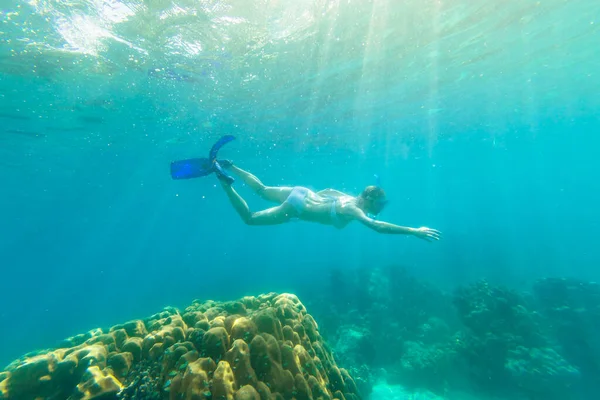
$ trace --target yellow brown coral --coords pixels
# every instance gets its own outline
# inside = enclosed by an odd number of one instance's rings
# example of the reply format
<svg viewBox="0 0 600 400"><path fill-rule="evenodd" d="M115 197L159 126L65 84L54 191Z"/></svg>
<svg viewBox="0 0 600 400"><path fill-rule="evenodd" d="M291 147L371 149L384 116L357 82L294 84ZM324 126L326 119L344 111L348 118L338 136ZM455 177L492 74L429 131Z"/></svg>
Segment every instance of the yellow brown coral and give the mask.
<svg viewBox="0 0 600 400"><path fill-rule="evenodd" d="M23 358L10 364L4 372L0 372L0 399L22 399L53 398L77 399L112 398L124 399L145 398L159 399L264 400L287 399L304 400L357 400L361 398L352 379L345 369L337 367L333 356L324 344L315 321L295 295L270 293L256 297L247 296L239 301L223 303L195 301L182 312L171 307L144 320L136 320L112 327L106 332L99 329L63 341L63 347Z"/></svg>
<svg viewBox="0 0 600 400"><path fill-rule="evenodd" d="M83 376L82 382L77 385L77 389L81 396L80 398L84 400L100 398L105 395L118 393L122 388L122 384L113 376L109 373L101 371L98 366L93 366L88 368Z"/></svg>

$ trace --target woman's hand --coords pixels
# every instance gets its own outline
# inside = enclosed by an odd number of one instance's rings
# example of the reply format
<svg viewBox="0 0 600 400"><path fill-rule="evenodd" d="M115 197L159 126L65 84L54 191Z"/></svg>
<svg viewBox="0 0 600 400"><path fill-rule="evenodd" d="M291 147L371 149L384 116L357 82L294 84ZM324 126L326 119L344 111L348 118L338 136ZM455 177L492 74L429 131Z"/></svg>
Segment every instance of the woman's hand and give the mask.
<svg viewBox="0 0 600 400"><path fill-rule="evenodd" d="M429 242L436 240L439 240L441 237L441 232L437 230L428 228L426 227L422 227L414 229L413 235L421 239L425 240Z"/></svg>

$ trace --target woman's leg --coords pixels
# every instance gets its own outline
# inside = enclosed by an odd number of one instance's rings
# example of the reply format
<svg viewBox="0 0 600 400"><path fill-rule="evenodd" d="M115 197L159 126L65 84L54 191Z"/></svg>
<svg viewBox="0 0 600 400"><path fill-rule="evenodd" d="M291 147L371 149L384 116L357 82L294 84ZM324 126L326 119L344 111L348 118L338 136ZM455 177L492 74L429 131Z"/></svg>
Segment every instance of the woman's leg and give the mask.
<svg viewBox="0 0 600 400"><path fill-rule="evenodd" d="M244 199L237 193L233 187L225 182L221 181L221 183L231 203L244 222L249 225L273 225L282 224L289 221L293 216L289 214L294 212L293 208L288 204L284 204L254 213L250 211L248 206Z"/></svg>
<svg viewBox="0 0 600 400"><path fill-rule="evenodd" d="M280 204L284 202L292 191L293 187L274 187L266 186L254 175L235 166L232 164L226 168L241 178L241 180L245 183L260 196L265 200Z"/></svg>

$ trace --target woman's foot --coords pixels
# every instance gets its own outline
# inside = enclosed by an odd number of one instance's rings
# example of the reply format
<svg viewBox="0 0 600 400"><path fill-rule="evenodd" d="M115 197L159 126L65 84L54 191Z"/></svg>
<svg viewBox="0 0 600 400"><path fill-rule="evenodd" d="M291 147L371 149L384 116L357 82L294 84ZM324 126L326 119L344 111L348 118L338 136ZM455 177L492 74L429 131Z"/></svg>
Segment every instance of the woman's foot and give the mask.
<svg viewBox="0 0 600 400"><path fill-rule="evenodd" d="M234 182L234 178L231 177L220 172L217 172L216 174L218 179L223 183L227 184L228 185L232 185Z"/></svg>
<svg viewBox="0 0 600 400"><path fill-rule="evenodd" d="M216 161L215 164L215 173L217 177L220 181L229 185L233 184L234 180L234 178L226 174L223 170L224 164L223 166L222 161ZM228 164L231 165L231 163Z"/></svg>

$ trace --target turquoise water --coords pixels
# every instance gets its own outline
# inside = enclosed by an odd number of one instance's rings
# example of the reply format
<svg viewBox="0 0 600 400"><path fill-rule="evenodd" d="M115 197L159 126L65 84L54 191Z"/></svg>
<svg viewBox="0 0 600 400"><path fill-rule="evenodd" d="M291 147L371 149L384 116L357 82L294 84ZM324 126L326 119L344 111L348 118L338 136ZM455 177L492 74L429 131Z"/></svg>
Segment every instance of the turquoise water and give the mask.
<svg viewBox="0 0 600 400"><path fill-rule="evenodd" d="M3 365L29 350L51 346L67 336L151 314L167 305L183 306L195 298L230 299L272 291L290 291L309 304L329 282L331 271L402 265L417 277L448 291L481 279L526 291L538 278L567 276L587 281L600 280L597 232L600 227L597 134L600 123L600 56L600 3L590 0L474 2L463 0L435 1L108 1L4 1L0 13L0 237L2 346L0 356ZM168 163L177 159L205 156L212 143L226 133L237 136L221 153L271 185L302 185L317 190L330 187L355 194L379 179L391 202L380 219L406 226L427 226L443 231L442 241L430 244L411 237L380 235L354 223L343 230L302 222L273 227L244 226L213 176L187 181L171 181ZM236 186L254 211L269 206L238 182Z"/></svg>

